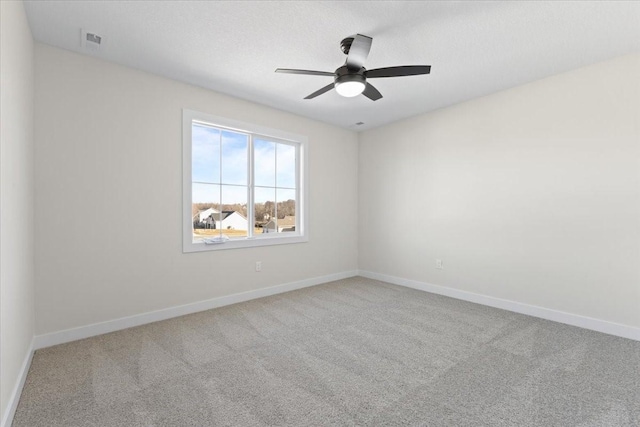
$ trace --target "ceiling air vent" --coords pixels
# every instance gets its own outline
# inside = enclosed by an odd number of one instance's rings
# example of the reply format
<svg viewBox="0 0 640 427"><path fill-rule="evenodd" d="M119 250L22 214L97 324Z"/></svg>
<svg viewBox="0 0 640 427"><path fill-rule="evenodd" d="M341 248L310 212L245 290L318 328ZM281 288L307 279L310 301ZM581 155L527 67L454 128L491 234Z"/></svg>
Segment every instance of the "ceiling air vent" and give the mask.
<svg viewBox="0 0 640 427"><path fill-rule="evenodd" d="M81 30L81 47L86 50L95 52L100 50L101 47L104 43L104 38L101 36L95 33L83 30Z"/></svg>

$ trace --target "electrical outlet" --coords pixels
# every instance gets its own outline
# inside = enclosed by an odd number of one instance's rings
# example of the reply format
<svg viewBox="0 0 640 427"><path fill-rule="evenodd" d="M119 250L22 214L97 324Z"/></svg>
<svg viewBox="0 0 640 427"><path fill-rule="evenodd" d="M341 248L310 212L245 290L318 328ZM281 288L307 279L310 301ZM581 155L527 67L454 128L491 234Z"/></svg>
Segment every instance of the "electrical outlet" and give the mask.
<svg viewBox="0 0 640 427"><path fill-rule="evenodd" d="M257 261L255 264L255 271L257 272L261 272L262 268L262 264L261 261Z"/></svg>
<svg viewBox="0 0 640 427"><path fill-rule="evenodd" d="M443 269L443 263L441 259L436 259L436 268L439 269Z"/></svg>

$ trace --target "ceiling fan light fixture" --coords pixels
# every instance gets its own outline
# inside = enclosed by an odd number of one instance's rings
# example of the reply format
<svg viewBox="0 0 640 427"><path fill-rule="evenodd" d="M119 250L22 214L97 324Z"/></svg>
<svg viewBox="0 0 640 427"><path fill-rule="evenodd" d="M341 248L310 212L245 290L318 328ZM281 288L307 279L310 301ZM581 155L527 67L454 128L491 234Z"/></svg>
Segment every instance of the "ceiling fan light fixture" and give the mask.
<svg viewBox="0 0 640 427"><path fill-rule="evenodd" d="M336 92L341 95L347 98L352 98L359 95L364 91L365 86L365 78L360 74L344 74L336 77L335 84Z"/></svg>
<svg viewBox="0 0 640 427"><path fill-rule="evenodd" d="M335 87L336 91L343 97L354 97L361 94L365 88L365 83L361 81L352 80L354 81L336 82Z"/></svg>

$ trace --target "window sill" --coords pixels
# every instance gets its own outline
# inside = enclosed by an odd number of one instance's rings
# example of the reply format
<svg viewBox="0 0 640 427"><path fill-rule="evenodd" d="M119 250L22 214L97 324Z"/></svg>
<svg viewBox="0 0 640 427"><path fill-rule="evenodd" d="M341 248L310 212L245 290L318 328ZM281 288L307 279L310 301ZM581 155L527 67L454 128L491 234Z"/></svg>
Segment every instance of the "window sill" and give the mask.
<svg viewBox="0 0 640 427"><path fill-rule="evenodd" d="M296 235L298 236L256 237L230 240L223 243L213 244L206 244L203 242L184 242L183 247L183 253L201 252L221 250L237 249L246 248L277 245L288 244L303 243L309 240L307 236Z"/></svg>

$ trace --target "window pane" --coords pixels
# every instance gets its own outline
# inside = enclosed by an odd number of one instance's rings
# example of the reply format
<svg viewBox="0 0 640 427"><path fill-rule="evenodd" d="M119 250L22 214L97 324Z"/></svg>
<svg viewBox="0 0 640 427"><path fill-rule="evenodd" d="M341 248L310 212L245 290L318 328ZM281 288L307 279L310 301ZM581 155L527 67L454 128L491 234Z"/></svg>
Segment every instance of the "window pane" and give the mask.
<svg viewBox="0 0 640 427"><path fill-rule="evenodd" d="M296 149L294 146L285 144L277 144L277 187L295 188L296 176Z"/></svg>
<svg viewBox="0 0 640 427"><path fill-rule="evenodd" d="M222 184L229 184L248 185L247 177L248 173L248 135L237 133L229 131L222 131Z"/></svg>
<svg viewBox="0 0 640 427"><path fill-rule="evenodd" d="M296 223L296 191L289 189L282 189L278 188L276 191L278 225L278 232L291 232L296 231L295 227Z"/></svg>
<svg viewBox="0 0 640 427"><path fill-rule="evenodd" d="M276 149L276 145L274 142L262 140L257 137L254 141L254 182L256 186L275 187Z"/></svg>
<svg viewBox="0 0 640 427"><path fill-rule="evenodd" d="M231 238L236 237L247 237L248 233L249 222L246 215L247 209L247 186L236 186L222 185L222 207L221 218L216 224L223 234Z"/></svg>
<svg viewBox="0 0 640 427"><path fill-rule="evenodd" d="M255 224L262 229L261 231L257 231L256 234L263 233L271 233L276 231L275 204L275 188L270 188L256 187L254 194L254 206Z"/></svg>
<svg viewBox="0 0 640 427"><path fill-rule="evenodd" d="M192 183L192 208L193 242L209 237L218 236L221 231L216 227L216 223L219 219L220 213L220 185L206 184Z"/></svg>
<svg viewBox="0 0 640 427"><path fill-rule="evenodd" d="M194 123L192 126L192 181L199 182L216 183L220 183L220 130Z"/></svg>

